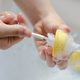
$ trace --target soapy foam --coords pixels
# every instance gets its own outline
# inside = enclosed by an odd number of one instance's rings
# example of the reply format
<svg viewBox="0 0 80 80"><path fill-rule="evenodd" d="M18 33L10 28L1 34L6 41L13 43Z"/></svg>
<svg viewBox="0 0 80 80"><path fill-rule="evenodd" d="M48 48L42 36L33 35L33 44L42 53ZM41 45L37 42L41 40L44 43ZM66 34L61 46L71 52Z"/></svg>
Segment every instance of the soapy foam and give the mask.
<svg viewBox="0 0 80 80"><path fill-rule="evenodd" d="M53 47L54 41L54 34L50 33L47 34L47 35L49 39L46 40L45 43L46 41L46 46L48 46Z"/></svg>
<svg viewBox="0 0 80 80"><path fill-rule="evenodd" d="M64 51L61 51L60 47L59 50L57 47L57 52L56 52L54 57L56 58L57 56L57 59L62 60L63 57L66 56L70 56L72 52L77 51L77 50L79 46L79 45L74 42L72 37L71 34L67 33L65 34L67 34L67 38L65 47ZM52 47L53 47L54 41L54 35L50 33L47 34L47 35L50 40L46 40L47 44L45 45ZM63 40L62 42L64 42ZM67 58L66 57L66 59L67 59Z"/></svg>

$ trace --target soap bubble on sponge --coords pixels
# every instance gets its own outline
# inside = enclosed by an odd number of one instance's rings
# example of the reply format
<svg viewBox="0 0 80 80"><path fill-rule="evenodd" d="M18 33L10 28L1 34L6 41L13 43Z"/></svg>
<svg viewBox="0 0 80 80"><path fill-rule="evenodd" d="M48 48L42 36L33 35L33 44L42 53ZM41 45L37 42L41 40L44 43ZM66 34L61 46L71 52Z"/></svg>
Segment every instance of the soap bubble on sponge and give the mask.
<svg viewBox="0 0 80 80"><path fill-rule="evenodd" d="M73 38L70 33L64 32L63 31L60 31L58 30L57 34L56 34L57 36L56 36L56 39L55 39L55 36L53 34L49 33L47 35L49 39L48 40L46 40L47 44L45 45L52 47L53 49L55 49L55 52L54 54L53 57L57 58L58 60L63 60L64 57L66 57L65 60L67 60L73 52L75 52L75 51L80 51L79 47L80 47L80 45L74 42ZM54 47L55 47L54 44L58 46L56 46L57 48L53 48ZM54 42L56 42L56 44ZM65 39L65 38L67 38ZM66 37L65 37L66 36ZM56 40L56 41L55 40ZM64 49L63 49L64 48Z"/></svg>

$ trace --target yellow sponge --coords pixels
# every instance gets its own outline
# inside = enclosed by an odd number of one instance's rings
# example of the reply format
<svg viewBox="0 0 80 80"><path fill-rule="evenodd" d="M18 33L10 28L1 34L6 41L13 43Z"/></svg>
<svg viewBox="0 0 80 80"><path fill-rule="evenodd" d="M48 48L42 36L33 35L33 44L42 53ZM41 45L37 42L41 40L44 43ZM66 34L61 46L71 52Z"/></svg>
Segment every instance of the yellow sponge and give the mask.
<svg viewBox="0 0 80 80"><path fill-rule="evenodd" d="M71 56L71 63L75 70L80 70L80 52L76 52L78 51L74 52Z"/></svg>
<svg viewBox="0 0 80 80"><path fill-rule="evenodd" d="M56 33L54 41L53 49L52 54L52 56L56 56L60 54L63 54L65 48L67 37L67 33L64 32L60 30L57 30Z"/></svg>

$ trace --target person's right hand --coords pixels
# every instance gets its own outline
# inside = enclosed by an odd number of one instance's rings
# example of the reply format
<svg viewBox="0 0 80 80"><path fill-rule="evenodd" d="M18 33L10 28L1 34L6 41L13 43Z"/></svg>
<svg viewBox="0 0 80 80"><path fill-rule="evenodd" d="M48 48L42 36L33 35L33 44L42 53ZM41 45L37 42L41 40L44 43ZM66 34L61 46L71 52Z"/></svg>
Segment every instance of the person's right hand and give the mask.
<svg viewBox="0 0 80 80"><path fill-rule="evenodd" d="M47 15L49 16L44 17L38 22L35 24L34 28L34 32L42 35L47 37L47 33L51 33L55 35L56 34L56 30L59 30L57 29L62 30L63 30L67 32L68 33L70 33L70 29L58 15L53 16L55 15L53 13L51 14ZM65 59L63 58L62 60L58 60L56 57L56 59L52 56L52 52L53 48L51 47L46 46L45 40L43 38L43 40L36 38L35 37L35 41L36 47L39 53L40 58L45 61L46 61L47 65L50 67L54 67L56 64L60 70L66 69L68 64L68 60L65 60L68 59L69 59L70 55L66 56L65 54L64 57L67 59Z"/></svg>
<svg viewBox="0 0 80 80"><path fill-rule="evenodd" d="M24 17L20 12L17 16L12 13L9 12L7 13L4 12L0 14L0 49L4 50L7 49L15 44L19 42L25 37L31 37L31 30L30 29L26 27L27 25L26 19L25 21L23 18ZM16 24L18 22L21 24L22 23L26 25L25 27L24 25L9 25L12 24ZM7 23L9 24L6 24Z"/></svg>

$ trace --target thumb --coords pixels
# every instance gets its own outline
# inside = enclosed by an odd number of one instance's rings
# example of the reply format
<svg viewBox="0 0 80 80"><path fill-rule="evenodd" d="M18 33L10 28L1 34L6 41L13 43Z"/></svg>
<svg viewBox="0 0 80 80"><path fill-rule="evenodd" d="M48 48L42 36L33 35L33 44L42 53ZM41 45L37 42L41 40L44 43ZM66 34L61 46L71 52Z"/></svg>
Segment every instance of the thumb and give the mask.
<svg viewBox="0 0 80 80"><path fill-rule="evenodd" d="M70 28L69 27L65 25L62 25L57 29L64 30L69 33L70 33Z"/></svg>
<svg viewBox="0 0 80 80"><path fill-rule="evenodd" d="M27 37L31 37L31 30L25 26L23 25L7 25L3 23L0 23L0 37L4 37L15 36Z"/></svg>
<svg viewBox="0 0 80 80"><path fill-rule="evenodd" d="M51 33L55 34L57 29L64 30L69 33L70 33L70 28L62 21L63 22L59 21L57 21L53 22L55 21L51 22L53 21L49 21L43 24L46 24L44 26L44 30L45 28L46 33Z"/></svg>
<svg viewBox="0 0 80 80"><path fill-rule="evenodd" d="M70 28L66 25L61 25L53 27L52 26L52 31L55 35L57 29L66 31L66 32L70 33Z"/></svg>

